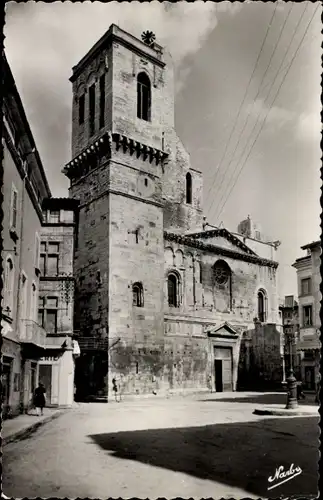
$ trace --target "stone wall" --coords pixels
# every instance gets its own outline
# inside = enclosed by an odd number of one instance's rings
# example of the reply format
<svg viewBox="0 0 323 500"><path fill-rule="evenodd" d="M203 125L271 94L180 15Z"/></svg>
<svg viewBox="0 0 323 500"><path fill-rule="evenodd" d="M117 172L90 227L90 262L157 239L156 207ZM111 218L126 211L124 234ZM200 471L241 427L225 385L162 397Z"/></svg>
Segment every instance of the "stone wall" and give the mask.
<svg viewBox="0 0 323 500"><path fill-rule="evenodd" d="M281 334L275 324L267 324L263 325L256 322L254 329L245 333L242 339L239 363L239 378L238 389L251 390L281 389L281 383L283 380L283 371L282 358L280 346L281 340Z"/></svg>

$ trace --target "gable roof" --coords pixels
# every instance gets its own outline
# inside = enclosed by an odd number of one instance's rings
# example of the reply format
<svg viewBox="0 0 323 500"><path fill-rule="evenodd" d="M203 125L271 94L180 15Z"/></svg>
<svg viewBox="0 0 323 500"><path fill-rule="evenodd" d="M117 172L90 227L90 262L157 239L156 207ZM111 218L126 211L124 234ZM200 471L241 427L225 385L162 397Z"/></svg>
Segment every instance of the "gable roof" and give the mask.
<svg viewBox="0 0 323 500"><path fill-rule="evenodd" d="M237 238L237 245L241 250L232 248L225 248L222 246L211 243L204 243L200 238L201 233L194 233L191 235L178 234L164 231L164 239L167 241L173 241L177 243L202 250L218 255L225 256L232 259L241 260L252 263L273 268L278 268L278 262L260 257L257 255ZM221 229L217 230L213 236L217 235L226 237L226 233L231 234L226 230ZM242 251L242 246L248 248L248 252L243 250ZM208 231L205 233L212 233ZM225 231L221 234L220 232Z"/></svg>
<svg viewBox="0 0 323 500"><path fill-rule="evenodd" d="M239 336L239 332L232 327L228 322L224 322L219 325L211 327L205 330L208 335L215 336L218 334L220 335L220 330L226 330L228 335L228 336L233 337L231 336L237 337Z"/></svg>
<svg viewBox="0 0 323 500"><path fill-rule="evenodd" d="M188 237L196 239L207 239L212 238L215 236L223 237L238 247L245 252L251 255L258 255L244 243L225 228L218 228L210 230L189 234Z"/></svg>

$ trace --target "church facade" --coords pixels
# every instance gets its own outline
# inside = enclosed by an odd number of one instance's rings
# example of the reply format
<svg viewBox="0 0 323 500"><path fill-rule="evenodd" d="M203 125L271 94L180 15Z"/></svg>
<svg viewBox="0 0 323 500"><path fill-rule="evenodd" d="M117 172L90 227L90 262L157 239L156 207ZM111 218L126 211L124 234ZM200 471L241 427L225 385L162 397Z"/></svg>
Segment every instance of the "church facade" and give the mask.
<svg viewBox="0 0 323 500"><path fill-rule="evenodd" d="M261 242L245 229L236 234L207 225L203 216L203 174L191 166L189 157L175 131L174 118L174 77L171 58L154 40L149 32L144 33L141 41L112 24L108 31L73 69L72 159L63 170L70 180L70 196L79 202L77 237L75 243L74 273L75 277L75 322L81 353L77 361L75 380L78 397L108 397L112 390L112 378L116 379L120 391L126 394L161 393L196 390L237 390L240 377L250 373L257 377L252 368L258 358L262 364L257 373L272 372L279 382L281 357L279 332L276 327L278 320L275 244ZM257 332L265 332L268 326L271 332L268 336L259 334L262 342L256 342ZM265 351L270 352L270 364L266 366Z"/></svg>

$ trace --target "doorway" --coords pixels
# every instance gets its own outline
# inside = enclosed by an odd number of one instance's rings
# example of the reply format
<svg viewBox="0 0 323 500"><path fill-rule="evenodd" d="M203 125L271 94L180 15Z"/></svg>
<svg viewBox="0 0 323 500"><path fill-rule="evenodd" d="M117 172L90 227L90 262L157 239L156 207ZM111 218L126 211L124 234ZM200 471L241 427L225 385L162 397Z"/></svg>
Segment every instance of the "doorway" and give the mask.
<svg viewBox="0 0 323 500"><path fill-rule="evenodd" d="M221 360L216 360L214 361L215 369L215 388L216 392L223 392L223 371L222 360L220 359Z"/></svg>
<svg viewBox="0 0 323 500"><path fill-rule="evenodd" d="M314 367L312 366L305 366L305 389L310 390L315 390L315 374Z"/></svg>
<svg viewBox="0 0 323 500"><path fill-rule="evenodd" d="M214 347L214 365L215 387L215 391L218 392L232 391L232 350L230 347L226 348L218 347Z"/></svg>
<svg viewBox="0 0 323 500"><path fill-rule="evenodd" d="M7 357L3 357L2 366L1 380L2 392L3 418L7 418L10 406L10 391L11 377L12 359Z"/></svg>
<svg viewBox="0 0 323 500"><path fill-rule="evenodd" d="M43 383L46 391L46 400L47 404L51 405L51 399L52 379L52 365L48 364L43 364L39 365L39 381Z"/></svg>

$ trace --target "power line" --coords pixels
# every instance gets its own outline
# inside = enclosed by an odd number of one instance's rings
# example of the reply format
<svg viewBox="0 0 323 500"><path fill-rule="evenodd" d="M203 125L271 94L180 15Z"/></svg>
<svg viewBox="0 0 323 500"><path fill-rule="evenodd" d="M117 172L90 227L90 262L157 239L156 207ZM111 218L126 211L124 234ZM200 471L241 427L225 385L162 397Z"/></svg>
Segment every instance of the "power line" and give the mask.
<svg viewBox="0 0 323 500"><path fill-rule="evenodd" d="M247 86L245 92L243 99L241 103L232 129L227 142L226 143L224 151L218 167L215 173L215 176L208 191L207 195L208 197L212 190L216 180L217 174L220 170L223 161L226 155L230 141L235 130L242 108L247 96L251 83L255 73L266 41L274 18L278 7L278 2L277 2L272 16L268 25L267 30L260 49L255 65Z"/></svg>
<svg viewBox="0 0 323 500"><path fill-rule="evenodd" d="M311 23L318 9L319 5L318 4L307 26L300 42L297 47L295 52L287 68L287 70L279 87L277 91L269 109L267 113L260 129L254 141L251 146L250 150L239 171L234 183L227 196L225 200L217 217L219 218L222 213L225 206L229 198L231 193L234 188L241 173L253 149L264 126L267 120L267 118L272 108L274 103L276 100L285 80L288 73L294 61L302 43L307 33Z"/></svg>
<svg viewBox="0 0 323 500"><path fill-rule="evenodd" d="M306 10L308 6L308 3L304 9L302 14L299 19L284 55L282 59L281 63L276 73L273 81L271 84L270 89L265 99L264 104L266 104L266 102L271 93L271 90L276 82L278 76L280 75L281 69L294 39L301 22L304 16ZM241 154L241 158L249 145L249 141L255 129L259 122L259 118L261 113L260 109L254 125L245 144L245 146ZM239 166L240 161L238 160L236 167L233 170L227 187L229 188L228 190L230 191L230 185ZM221 204L225 196L225 193L223 193L217 206L216 211L216 218L220 216L217 211ZM249 112L243 131L244 130L250 114ZM229 165L234 161L233 157L229 164ZM255 99L259 96L259 91L258 93ZM237 148L236 146L234 153L236 152ZM237 145L238 146L240 138ZM263 82L262 80L261 86Z"/></svg>
<svg viewBox="0 0 323 500"><path fill-rule="evenodd" d="M286 25L292 11L294 4L292 4L286 17L280 32L273 51L271 55L270 59L259 86L258 91L254 99L252 108L248 112L244 125L240 132L235 148L232 154L232 158L229 163L226 171L222 179L222 182L219 187L219 194L221 191L221 189L226 176L226 174L229 170L230 165L234 162L234 156L239 146L243 134L246 129L249 118L254 107L257 99L261 91L264 82L268 72L277 49ZM282 61L284 61L287 53L289 49L294 38L295 34L300 22L303 17L308 5L307 4L299 21L295 29L289 45L285 54ZM223 194L226 195L223 192L219 200L215 210L216 213L221 203L223 198ZM230 185L233 176L236 169L234 169L230 179L229 184ZM280 66L276 76L281 68ZM246 145L249 140L248 138Z"/></svg>

